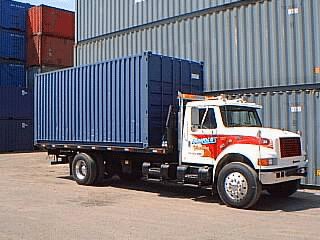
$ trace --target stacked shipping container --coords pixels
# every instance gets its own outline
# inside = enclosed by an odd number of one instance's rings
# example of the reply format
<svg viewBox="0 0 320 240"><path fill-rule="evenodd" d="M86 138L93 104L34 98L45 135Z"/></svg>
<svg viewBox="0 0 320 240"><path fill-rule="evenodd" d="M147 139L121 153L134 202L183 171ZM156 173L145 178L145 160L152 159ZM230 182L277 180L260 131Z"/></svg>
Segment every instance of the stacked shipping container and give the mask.
<svg viewBox="0 0 320 240"><path fill-rule="evenodd" d="M27 29L28 38L27 57L27 63L28 69L27 73L29 86L33 86L34 74L73 66L73 54L75 34L75 20L74 13L69 11L41 5L41 6L32 7L28 12Z"/></svg>
<svg viewBox="0 0 320 240"><path fill-rule="evenodd" d="M15 86L17 82L20 82L23 86L25 83L24 75L20 75L24 68L26 57L25 52L26 40L25 36L26 26L26 13L30 5L9 0L0 0L0 65L1 63L0 71L1 75L0 81L0 85L4 85L11 86L11 82L8 80L13 80L12 85ZM19 78L12 79L12 76L19 77Z"/></svg>
<svg viewBox="0 0 320 240"><path fill-rule="evenodd" d="M215 7L156 22L147 23L143 26L130 28L77 42L76 61L77 65L87 64L128 55L132 55L148 50L186 59L194 59L198 61L204 61L207 66L205 72L206 79L205 84L205 91L214 91L219 90L257 88L275 86L315 83L320 83L320 17L320 1L280 0L273 1L257 1L253 4L245 4L240 6L233 4L225 5L225 8ZM78 23L84 21L82 14L78 14ZM90 9L94 9L95 1L90 1ZM82 30L82 25L78 25L78 32ZM78 1L79 6L87 1ZM130 1L133 5L135 1Z"/></svg>
<svg viewBox="0 0 320 240"><path fill-rule="evenodd" d="M125 29L129 29L136 26L142 26L148 23L155 23L164 19L172 18L200 10L206 9L212 7L221 7L223 8L230 3L239 4L242 0L131 0L107 0L109 1L101 0L82 0L76 2L77 27L77 41L81 41L90 39L110 33L118 32Z"/></svg>
<svg viewBox="0 0 320 240"><path fill-rule="evenodd" d="M5 151L28 151L33 149L32 144L33 135L32 120L33 116L32 91L26 90L25 72L26 52L25 54L26 38L26 12L31 5L9 0L0 0L0 137L0 152Z"/></svg>
<svg viewBox="0 0 320 240"><path fill-rule="evenodd" d="M26 11L30 6L29 4L8 0L0 0L0 28L5 29L17 30L23 32L25 32L26 28Z"/></svg>
<svg viewBox="0 0 320 240"><path fill-rule="evenodd" d="M113 1L103 1L77 0L77 32L76 65L88 64L118 57L137 54L143 51L151 51L186 59L192 59L205 62L205 91L210 92L214 91L223 92L237 88L242 93L252 92L252 87L269 96L264 103L266 106L278 98L271 93L295 89L316 89L320 88L320 7L320 1L316 0L305 1L297 0L273 0L215 1L145 0L133 1L129 0ZM303 135L309 153L310 165L310 171L307 184L320 185L315 173L320 173L320 150L316 148L320 141L312 135L309 128L318 129L319 120L308 117L309 113L301 111L300 117L308 121L308 129L306 124L298 124L296 128L309 135ZM284 115L272 114L270 110L263 117L268 117L270 126L275 127L283 126L288 129L295 130L291 125L281 123L289 117L282 111L278 112ZM283 104L286 109L292 109L289 101L280 100L279 104ZM308 102L315 102L319 99L314 95L308 95ZM284 93L283 99L291 98ZM311 108L313 115L318 109ZM101 14L104 10L110 14Z"/></svg>

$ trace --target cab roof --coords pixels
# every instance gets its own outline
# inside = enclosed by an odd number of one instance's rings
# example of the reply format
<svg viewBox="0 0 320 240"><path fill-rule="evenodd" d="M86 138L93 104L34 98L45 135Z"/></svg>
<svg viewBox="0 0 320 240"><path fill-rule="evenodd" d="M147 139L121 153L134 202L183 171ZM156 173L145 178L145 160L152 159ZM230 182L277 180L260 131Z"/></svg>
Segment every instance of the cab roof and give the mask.
<svg viewBox="0 0 320 240"><path fill-rule="evenodd" d="M187 103L187 106L193 107L206 106L204 107L211 106L237 106L248 107L257 109L261 109L262 107L262 106L255 103L249 103L242 99L229 100L223 99L216 99L218 100L214 100L196 101L192 101Z"/></svg>

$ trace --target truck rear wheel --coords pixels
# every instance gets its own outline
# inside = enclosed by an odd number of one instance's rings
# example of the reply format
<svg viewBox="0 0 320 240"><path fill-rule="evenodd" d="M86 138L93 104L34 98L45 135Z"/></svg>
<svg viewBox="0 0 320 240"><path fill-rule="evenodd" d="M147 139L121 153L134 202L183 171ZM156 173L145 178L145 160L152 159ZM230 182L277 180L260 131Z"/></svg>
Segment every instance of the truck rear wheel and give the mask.
<svg viewBox="0 0 320 240"><path fill-rule="evenodd" d="M258 179L258 175L252 168L245 164L238 162L230 163L223 167L219 174L218 178L217 189L220 197L223 202L227 205L231 207L247 209L251 207L259 200L261 192L261 185Z"/></svg>
<svg viewBox="0 0 320 240"><path fill-rule="evenodd" d="M73 177L78 184L81 185L91 185L95 182L97 174L97 165L93 158L87 154L83 153L80 153L75 156L72 163L72 169Z"/></svg>
<svg viewBox="0 0 320 240"><path fill-rule="evenodd" d="M273 196L281 198L285 198L290 196L295 193L298 189L299 188L300 180L296 180L292 181L276 184L269 186L266 188L269 194Z"/></svg>

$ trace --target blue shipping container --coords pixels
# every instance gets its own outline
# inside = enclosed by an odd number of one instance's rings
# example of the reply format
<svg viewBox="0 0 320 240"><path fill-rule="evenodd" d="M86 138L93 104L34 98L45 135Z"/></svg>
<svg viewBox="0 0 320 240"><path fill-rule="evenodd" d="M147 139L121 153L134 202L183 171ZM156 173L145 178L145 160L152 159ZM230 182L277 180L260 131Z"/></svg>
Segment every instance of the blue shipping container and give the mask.
<svg viewBox="0 0 320 240"><path fill-rule="evenodd" d="M165 132L165 126L169 105L175 105L178 91L189 93L201 93L203 89L203 64L195 62L147 53L138 56L123 58L91 65L87 65L75 68L37 75L35 83L35 144L48 143L63 144L68 143L142 147L157 147L161 146L163 136Z"/></svg>
<svg viewBox="0 0 320 240"><path fill-rule="evenodd" d="M9 30L0 29L0 58L7 59L23 61L25 61L26 40L25 33Z"/></svg>
<svg viewBox="0 0 320 240"><path fill-rule="evenodd" d="M0 63L0 87L10 86L11 87L24 87L26 84L26 79L25 81L26 76L25 71L25 66L21 64L11 63Z"/></svg>
<svg viewBox="0 0 320 240"><path fill-rule="evenodd" d="M7 0L0 0L0 27L2 28L19 30L20 31L26 31L26 20L27 10L32 6L29 4Z"/></svg>
<svg viewBox="0 0 320 240"><path fill-rule="evenodd" d="M33 94L31 90L29 89L20 88L16 87L0 87L0 119L33 119Z"/></svg>
<svg viewBox="0 0 320 240"><path fill-rule="evenodd" d="M12 152L33 151L33 127L32 120L0 120L0 152Z"/></svg>

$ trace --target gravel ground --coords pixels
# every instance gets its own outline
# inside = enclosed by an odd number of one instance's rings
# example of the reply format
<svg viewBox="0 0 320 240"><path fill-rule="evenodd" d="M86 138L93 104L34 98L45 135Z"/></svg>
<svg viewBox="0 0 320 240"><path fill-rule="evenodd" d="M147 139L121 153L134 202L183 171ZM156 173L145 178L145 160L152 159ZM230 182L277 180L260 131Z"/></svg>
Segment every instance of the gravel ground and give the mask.
<svg viewBox="0 0 320 240"><path fill-rule="evenodd" d="M101 187L87 187L77 185L68 175L68 166L50 166L49 161L45 153L32 153L30 154L12 154L0 155L0 239L28 239L32 240L41 239L95 239L135 239L249 239L320 239L319 229L320 225L320 192L311 190L301 190L290 198L282 200L276 199L264 194L254 210L241 210L229 208L221 204L217 196L212 197L210 191L191 187L164 185L157 183L139 181L134 183L115 180L109 180Z"/></svg>

